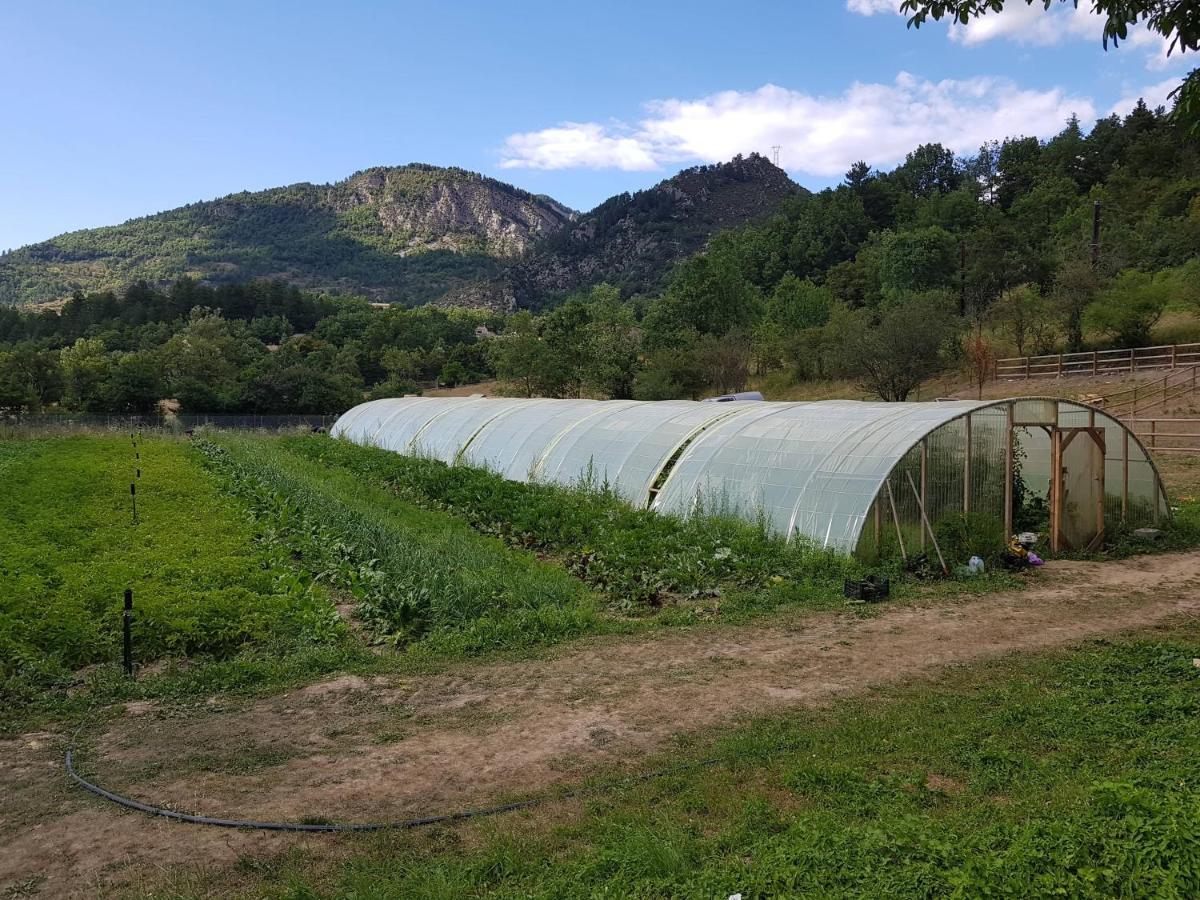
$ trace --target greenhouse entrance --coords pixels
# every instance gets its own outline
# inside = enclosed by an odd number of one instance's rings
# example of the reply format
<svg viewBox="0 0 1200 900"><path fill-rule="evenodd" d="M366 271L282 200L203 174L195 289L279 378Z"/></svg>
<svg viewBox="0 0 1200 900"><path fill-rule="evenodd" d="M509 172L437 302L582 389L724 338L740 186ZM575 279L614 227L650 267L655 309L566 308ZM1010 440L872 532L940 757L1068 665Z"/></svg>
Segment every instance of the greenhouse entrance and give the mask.
<svg viewBox="0 0 1200 900"><path fill-rule="evenodd" d="M1052 551L1059 552L1064 549L1093 550L1104 541L1105 455L1104 429L1091 427L1070 427L1051 429L1051 472L1056 473L1050 485L1050 541Z"/></svg>

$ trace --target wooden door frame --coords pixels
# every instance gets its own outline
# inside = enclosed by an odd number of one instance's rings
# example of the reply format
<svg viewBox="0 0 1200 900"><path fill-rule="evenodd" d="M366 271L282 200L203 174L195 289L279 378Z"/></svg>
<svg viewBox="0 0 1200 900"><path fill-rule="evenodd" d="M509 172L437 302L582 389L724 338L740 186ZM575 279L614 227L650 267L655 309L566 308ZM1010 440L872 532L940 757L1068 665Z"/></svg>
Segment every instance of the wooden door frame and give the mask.
<svg viewBox="0 0 1200 900"><path fill-rule="evenodd" d="M1104 429L1095 427L1049 427L1051 442L1050 527L1050 547L1052 552L1057 553L1065 546L1071 548L1061 532L1063 505L1063 476L1062 465L1063 453L1079 434L1086 434L1093 440L1100 452L1100 463L1093 475L1100 483L1100 488L1096 493L1096 513L1098 525L1097 534L1084 549L1092 551L1102 543L1105 533L1104 513L1103 506L1104 501L1106 444Z"/></svg>

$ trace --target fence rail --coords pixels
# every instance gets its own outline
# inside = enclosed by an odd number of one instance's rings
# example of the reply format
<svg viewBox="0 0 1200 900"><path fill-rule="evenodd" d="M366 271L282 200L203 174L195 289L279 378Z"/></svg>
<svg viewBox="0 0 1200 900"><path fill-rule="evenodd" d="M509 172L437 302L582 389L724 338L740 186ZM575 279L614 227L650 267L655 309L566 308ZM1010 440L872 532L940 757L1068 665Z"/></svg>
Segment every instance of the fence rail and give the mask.
<svg viewBox="0 0 1200 900"><path fill-rule="evenodd" d="M159 431L181 433L207 426L225 429L277 431L299 429L328 429L338 418L332 415L184 414L170 416L150 415L54 414L37 414L17 416L0 416L0 435L30 433L68 433L84 431L109 431L113 432L144 431Z"/></svg>
<svg viewBox="0 0 1200 900"><path fill-rule="evenodd" d="M1050 355L998 359L993 370L995 379L1025 379L1041 377L1061 377L1073 375L1102 375L1177 368L1200 365L1200 342L1150 347L1107 350Z"/></svg>
<svg viewBox="0 0 1200 900"><path fill-rule="evenodd" d="M1158 453L1200 453L1200 418L1127 418L1123 420L1151 451Z"/></svg>
<svg viewBox="0 0 1200 900"><path fill-rule="evenodd" d="M1136 417L1139 411L1144 412L1157 406L1164 406L1173 400L1195 393L1200 382L1200 366L1193 365L1187 368L1175 370L1167 373L1161 378L1104 396L1097 403L1112 415L1120 417Z"/></svg>

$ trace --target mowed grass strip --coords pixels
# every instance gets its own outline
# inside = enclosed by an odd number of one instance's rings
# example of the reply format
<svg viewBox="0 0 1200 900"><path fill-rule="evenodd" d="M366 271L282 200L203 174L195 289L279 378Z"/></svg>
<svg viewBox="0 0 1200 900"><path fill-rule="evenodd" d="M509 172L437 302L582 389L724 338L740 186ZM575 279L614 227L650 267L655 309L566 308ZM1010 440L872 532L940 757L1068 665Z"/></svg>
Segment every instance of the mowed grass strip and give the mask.
<svg viewBox="0 0 1200 900"><path fill-rule="evenodd" d="M49 687L69 685L72 671L99 663L119 665L123 591L132 588L135 601L134 637L136 661L140 666L162 657L232 658L248 648L273 648L282 654L303 647L332 646L345 638L345 630L325 592L258 547L243 507L226 497L184 444L162 439L140 439L136 452L129 435L117 437L77 437L0 443L4 497L0 528L0 665L5 700L19 705ZM139 522L132 525L130 484L136 480Z"/></svg>
<svg viewBox="0 0 1200 900"><path fill-rule="evenodd" d="M556 556L570 573L604 592L612 605L632 613L671 602L718 598L726 611L767 609L786 603L815 607L841 607L843 579L863 575L863 566L847 556L815 548L801 538L788 542L747 521L730 516L700 514L684 519L635 508L600 485L563 486L509 481L484 470L413 457L320 436L285 437L281 444L289 451L388 490L415 503L452 513L482 533L495 535L510 546L533 549Z"/></svg>
<svg viewBox="0 0 1200 900"><path fill-rule="evenodd" d="M1193 623L1168 634L1115 643L1093 642L1068 653L1007 659L953 672L937 685L914 684L825 711L804 711L743 726L714 741L703 737L660 761L663 766L718 756L726 762L594 794L584 801L449 828L365 837L346 859L331 860L317 848L228 872L222 890L269 897L623 897L640 898L745 897L1192 897L1200 895L1200 687L1200 629ZM212 892L212 873L175 872L170 895Z"/></svg>
<svg viewBox="0 0 1200 900"><path fill-rule="evenodd" d="M354 595L357 614L375 633L405 647L419 644L423 653L456 655L516 649L560 640L599 628L596 599L583 584L527 552L515 552L494 538L482 536L452 516L419 508L353 473L329 467L298 455L276 441L221 434L218 438L199 442L197 448L228 490L247 502L256 514L259 540L293 554L296 565Z"/></svg>

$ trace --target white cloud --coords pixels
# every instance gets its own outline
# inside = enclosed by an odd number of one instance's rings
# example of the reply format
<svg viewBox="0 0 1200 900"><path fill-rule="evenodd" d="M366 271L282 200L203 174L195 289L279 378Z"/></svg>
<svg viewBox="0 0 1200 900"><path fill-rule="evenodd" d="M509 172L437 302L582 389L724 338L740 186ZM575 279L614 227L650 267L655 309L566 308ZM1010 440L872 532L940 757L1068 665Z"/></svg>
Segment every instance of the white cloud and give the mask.
<svg viewBox="0 0 1200 900"><path fill-rule="evenodd" d="M659 164L648 148L638 137L622 136L620 126L616 126L617 135L610 133L599 123L575 123L567 122L559 126L528 133L511 135L505 142L501 166L505 168L519 167L539 169L592 168L615 168L630 171L655 169Z"/></svg>
<svg viewBox="0 0 1200 900"><path fill-rule="evenodd" d="M1192 54L1184 54L1177 45L1174 51L1168 55L1171 43L1166 37L1145 28L1140 28L1130 33L1129 42L1130 46L1140 49L1146 53L1146 67L1151 70L1160 71L1176 67L1193 67L1196 63L1196 56Z"/></svg>
<svg viewBox="0 0 1200 900"><path fill-rule="evenodd" d="M1126 115L1133 109L1139 98L1144 99L1150 110L1160 106L1171 108L1171 102L1167 96L1180 85L1181 80L1177 78L1171 78L1164 81L1144 87L1138 91L1130 93L1118 100L1109 110L1109 114Z"/></svg>
<svg viewBox="0 0 1200 900"><path fill-rule="evenodd" d="M846 8L853 13L865 16L871 16L877 13L886 13L890 12L903 15L900 10L900 0L846 0Z"/></svg>
<svg viewBox="0 0 1200 900"><path fill-rule="evenodd" d="M1061 90L1024 90L1008 79L978 78L932 82L903 72L890 84L854 84L839 96L817 96L769 84L751 92L728 91L693 100L669 99L647 103L647 116L635 125L570 124L511 136L500 151L504 168L602 168L645 169L683 162L717 162L755 151L767 154L773 145L781 146L780 164L786 169L826 177L841 175L855 160L865 159L877 166L893 165L920 143L939 142L958 151L973 151L986 140L1011 135L1048 136L1058 132L1073 111L1086 122L1096 114L1090 99L1068 96Z"/></svg>

